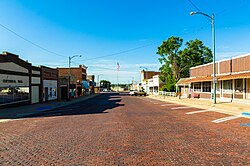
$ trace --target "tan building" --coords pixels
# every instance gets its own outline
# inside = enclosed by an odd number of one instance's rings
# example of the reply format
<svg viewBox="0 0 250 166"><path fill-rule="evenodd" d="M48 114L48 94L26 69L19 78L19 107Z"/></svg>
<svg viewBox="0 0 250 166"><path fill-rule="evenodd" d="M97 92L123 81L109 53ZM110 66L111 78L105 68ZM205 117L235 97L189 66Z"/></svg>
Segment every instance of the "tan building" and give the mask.
<svg viewBox="0 0 250 166"><path fill-rule="evenodd" d="M160 89L164 84L164 82L162 82L159 76L160 75L155 75L150 79L148 79L148 91L149 89L148 93L157 95L159 93Z"/></svg>
<svg viewBox="0 0 250 166"><path fill-rule="evenodd" d="M8 52L3 52L0 56L0 107L2 107L29 104L34 103L38 103L39 101L40 92L39 90L41 85L40 84L40 69L36 67L34 67L29 63L19 58L19 56Z"/></svg>
<svg viewBox="0 0 250 166"><path fill-rule="evenodd" d="M217 81L216 90L216 97L222 99L232 100L237 99L250 99L250 54L246 54L232 58L223 60L216 62L216 77L215 81ZM188 78L180 79L176 85L181 88L181 92L182 96L186 97L190 97L190 95L194 97L209 98L213 98L213 62L208 64L202 65L195 67L190 68L190 77Z"/></svg>
<svg viewBox="0 0 250 166"><path fill-rule="evenodd" d="M145 91L146 92L148 93L149 92L148 79L152 79L153 77L153 76L161 74L159 73L161 72L152 71L148 71L142 70L141 73L141 86Z"/></svg>

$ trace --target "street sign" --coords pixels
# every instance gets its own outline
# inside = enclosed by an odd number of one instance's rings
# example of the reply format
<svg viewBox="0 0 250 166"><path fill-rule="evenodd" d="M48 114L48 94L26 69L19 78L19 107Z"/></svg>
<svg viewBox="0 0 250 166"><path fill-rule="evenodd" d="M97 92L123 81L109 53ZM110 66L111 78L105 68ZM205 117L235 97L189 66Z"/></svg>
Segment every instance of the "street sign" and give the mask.
<svg viewBox="0 0 250 166"><path fill-rule="evenodd" d="M218 81L217 77L213 77L212 81L213 79L213 83L218 83Z"/></svg>

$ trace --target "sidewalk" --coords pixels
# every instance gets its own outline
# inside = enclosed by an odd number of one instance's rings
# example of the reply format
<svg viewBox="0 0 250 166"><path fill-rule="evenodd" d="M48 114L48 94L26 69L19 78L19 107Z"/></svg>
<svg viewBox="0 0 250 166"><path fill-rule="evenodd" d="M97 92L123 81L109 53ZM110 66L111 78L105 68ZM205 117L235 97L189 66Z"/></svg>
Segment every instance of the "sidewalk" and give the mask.
<svg viewBox="0 0 250 166"><path fill-rule="evenodd" d="M248 102L244 102L238 101L228 102L221 100L217 100L217 104L213 104L213 103L212 99L208 99L186 98L182 98L180 99L176 97L167 96L157 95L150 95L148 97L163 101L180 104L184 105L191 106L202 109L210 109L214 111L226 114L233 115L244 115L244 117L249 118L250 118L250 100L248 104Z"/></svg>
<svg viewBox="0 0 250 166"><path fill-rule="evenodd" d="M17 107L0 109L0 122L4 121L7 119L13 119L20 118L25 115L30 115L45 111L51 110L57 108L65 106L72 104L90 99L95 97L99 95L100 94L92 94L90 95L86 95L76 98L70 100L72 101L51 101L51 102L35 104L22 106Z"/></svg>

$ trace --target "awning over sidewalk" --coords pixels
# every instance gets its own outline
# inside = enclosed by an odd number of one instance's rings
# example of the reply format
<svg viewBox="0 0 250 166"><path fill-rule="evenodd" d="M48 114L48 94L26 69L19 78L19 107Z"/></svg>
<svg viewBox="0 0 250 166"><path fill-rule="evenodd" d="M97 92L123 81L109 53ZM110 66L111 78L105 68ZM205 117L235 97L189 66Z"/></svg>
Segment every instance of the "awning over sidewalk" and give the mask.
<svg viewBox="0 0 250 166"><path fill-rule="evenodd" d="M250 78L250 72L246 72L248 73L243 73L233 74L222 76L220 76L222 77L217 79L219 80L226 80L237 79Z"/></svg>
<svg viewBox="0 0 250 166"><path fill-rule="evenodd" d="M89 85L87 81L82 81L82 84L85 89L89 89Z"/></svg>
<svg viewBox="0 0 250 166"><path fill-rule="evenodd" d="M183 78L179 80L176 84L177 85L188 85L192 83L193 82L201 82L212 81L213 76L212 78L212 76L208 76L206 77L199 77L187 78Z"/></svg>
<svg viewBox="0 0 250 166"><path fill-rule="evenodd" d="M175 84L181 86L186 85L188 85L192 82L189 81L193 78L182 78Z"/></svg>
<svg viewBox="0 0 250 166"><path fill-rule="evenodd" d="M213 76L203 76L205 77L200 77L186 78L182 78L175 84L180 86L184 85L188 85L195 82L202 82L211 81L213 80ZM217 74L216 78L220 81L223 80L240 79L246 78L250 78L250 72L246 72L248 73L241 73L225 75L220 75L218 76Z"/></svg>

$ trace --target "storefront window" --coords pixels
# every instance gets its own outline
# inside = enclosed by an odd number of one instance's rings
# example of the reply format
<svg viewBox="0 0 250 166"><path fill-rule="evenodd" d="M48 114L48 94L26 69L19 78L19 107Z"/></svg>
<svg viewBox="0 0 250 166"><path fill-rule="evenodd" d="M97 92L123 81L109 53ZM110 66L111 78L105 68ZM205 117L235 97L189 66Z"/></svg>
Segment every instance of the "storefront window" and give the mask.
<svg viewBox="0 0 250 166"><path fill-rule="evenodd" d="M29 87L12 87L10 88L0 88L0 104L12 103L22 101L29 100Z"/></svg>
<svg viewBox="0 0 250 166"><path fill-rule="evenodd" d="M211 82L202 82L202 92L211 92Z"/></svg>
<svg viewBox="0 0 250 166"><path fill-rule="evenodd" d="M201 92L201 82L197 83L194 83L194 92Z"/></svg>
<svg viewBox="0 0 250 166"><path fill-rule="evenodd" d="M227 80L223 81L223 92L226 93L232 93L232 80Z"/></svg>
<svg viewBox="0 0 250 166"><path fill-rule="evenodd" d="M235 82L235 92L238 93L242 93L243 91L243 79L236 79Z"/></svg>
<svg viewBox="0 0 250 166"><path fill-rule="evenodd" d="M57 88L54 88L54 94L55 98L57 95L56 90L57 92Z"/></svg>
<svg viewBox="0 0 250 166"><path fill-rule="evenodd" d="M52 97L52 88L50 88L49 91L49 97Z"/></svg>

